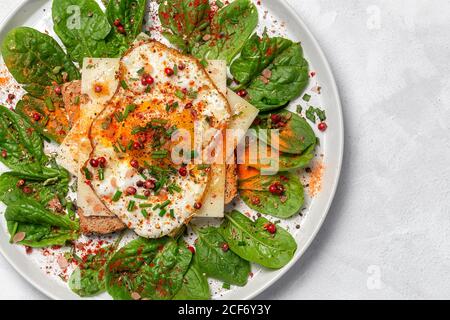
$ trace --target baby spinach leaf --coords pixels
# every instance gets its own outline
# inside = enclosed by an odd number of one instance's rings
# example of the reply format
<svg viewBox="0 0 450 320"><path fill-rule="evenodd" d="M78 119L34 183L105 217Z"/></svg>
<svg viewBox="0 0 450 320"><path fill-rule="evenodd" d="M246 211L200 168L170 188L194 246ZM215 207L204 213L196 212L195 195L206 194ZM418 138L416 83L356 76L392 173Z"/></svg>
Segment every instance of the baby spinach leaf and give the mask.
<svg viewBox="0 0 450 320"><path fill-rule="evenodd" d="M173 300L209 300L211 297L209 286L206 276L200 271L198 264L193 261L183 279L183 283L180 289L173 298Z"/></svg>
<svg viewBox="0 0 450 320"><path fill-rule="evenodd" d="M45 137L58 143L61 143L71 128L67 113L64 108L64 104L61 98L54 94L49 94L43 97L45 99L40 99L29 94L25 94L17 104L15 110L27 120L33 128ZM40 118L38 121L34 119L35 114L39 114Z"/></svg>
<svg viewBox="0 0 450 320"><path fill-rule="evenodd" d="M106 6L106 15L109 22L113 28L106 39L107 46L112 50L109 56L118 56L127 50L138 34L141 33L147 0L110 0ZM124 28L125 32L124 34L119 33L114 26L115 20L118 20Z"/></svg>
<svg viewBox="0 0 450 320"><path fill-rule="evenodd" d="M12 30L7 34L2 43L1 52L6 66L17 82L30 86L30 90L36 90L41 86L50 85L53 81L60 84L66 81L72 81L80 78L79 71L54 39L47 35L29 27L19 27ZM68 74L65 78L64 73Z"/></svg>
<svg viewBox="0 0 450 320"><path fill-rule="evenodd" d="M96 254L91 254L84 258L71 275L68 282L70 289L78 295L82 297L94 296L105 291L106 289L105 274L106 266L110 258L115 251L123 236L119 236L115 243L99 250Z"/></svg>
<svg viewBox="0 0 450 320"><path fill-rule="evenodd" d="M230 250L224 251L222 248L223 244L226 244L226 240L220 235L217 228L211 227L196 230L197 235L196 252L194 256L194 260L197 264L202 272L208 276L234 285L244 286L247 282L250 271L250 264L241 258Z"/></svg>
<svg viewBox="0 0 450 320"><path fill-rule="evenodd" d="M251 262L257 263L268 268L277 269L286 265L292 258L297 248L297 245L293 237L285 230L278 226L275 234L269 233L264 226L271 222L263 217L259 218L254 222L236 210L225 215L225 220L220 228L220 232L227 241L231 250L242 258Z"/></svg>
<svg viewBox="0 0 450 320"><path fill-rule="evenodd" d="M249 207L259 212L281 218L288 218L299 212L304 203L304 194L303 187L298 177L294 174L286 172L285 173L269 176L258 175L245 180L239 181L239 192L242 199ZM272 194L269 190L269 186L276 182L281 183L284 188L284 192L280 195Z"/></svg>
<svg viewBox="0 0 450 320"><path fill-rule="evenodd" d="M279 171L285 171L303 168L307 166L314 157L315 153L314 154L316 144L315 143L310 146L301 154L292 154L280 152L279 157Z"/></svg>
<svg viewBox="0 0 450 320"><path fill-rule="evenodd" d="M255 5L249 0L235 0L228 5L223 7L216 13L212 19L209 32L210 32L208 40L201 42L192 48L192 54L200 59L215 59L226 60L229 65L233 59L241 50L245 42L254 31L258 23L258 13Z"/></svg>
<svg viewBox="0 0 450 320"><path fill-rule="evenodd" d="M73 60L82 63L84 57L109 57L109 51L105 40L111 31L111 27L106 16L95 0L54 0L52 6L52 14L54 25L54 30L65 46L69 54Z"/></svg>
<svg viewBox="0 0 450 320"><path fill-rule="evenodd" d="M155 300L164 300L171 299L180 289L182 285L184 276L189 267L192 255L185 244L168 237L157 239L151 239L139 238L131 242L116 252L111 258L106 269L106 287L108 292L114 299L129 300L137 297Z"/></svg>
<svg viewBox="0 0 450 320"><path fill-rule="evenodd" d="M276 146L278 140L278 148L281 152L293 154L303 154L304 151L312 145L316 145L316 138L314 132L305 119L287 110L282 110L275 113L281 116L285 125L281 127L271 124L270 116L266 115L260 117L261 121L259 124L253 127L258 130L258 138L271 145ZM269 129L279 129L279 135L276 141L271 141L271 133Z"/></svg>
<svg viewBox="0 0 450 320"><path fill-rule="evenodd" d="M210 24L209 15L211 11L209 0L169 0L167 1L161 1L159 8L159 16L163 30L163 35L174 45L184 52L189 53L194 45L201 40L203 36L208 29Z"/></svg>
<svg viewBox="0 0 450 320"><path fill-rule="evenodd" d="M270 111L284 106L291 100L299 96L306 87L309 81L308 68L308 63L303 57L303 51L301 45L280 37L269 38L265 32L261 38L254 34L246 43L242 51L242 55L233 62L230 69L233 76L240 84L234 89L239 90L245 88L248 93L247 97L248 101L262 111Z"/></svg>
<svg viewBox="0 0 450 320"><path fill-rule="evenodd" d="M24 172L37 172L41 171L41 166L49 160L43 150L43 142L39 134L33 129L29 123L18 114L0 105L0 150L2 154L0 161L13 170Z"/></svg>

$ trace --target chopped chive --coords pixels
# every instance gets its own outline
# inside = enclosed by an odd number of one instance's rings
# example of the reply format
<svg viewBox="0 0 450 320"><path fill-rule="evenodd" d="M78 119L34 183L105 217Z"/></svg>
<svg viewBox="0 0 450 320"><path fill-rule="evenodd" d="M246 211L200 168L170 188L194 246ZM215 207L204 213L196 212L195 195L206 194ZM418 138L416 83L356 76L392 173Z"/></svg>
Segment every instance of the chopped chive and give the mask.
<svg viewBox="0 0 450 320"><path fill-rule="evenodd" d="M153 204L145 203L144 204L140 204L139 207L142 208L150 208L154 205Z"/></svg>
<svg viewBox="0 0 450 320"><path fill-rule="evenodd" d="M104 180L104 170L103 168L99 168L98 173L99 180L102 180L100 181Z"/></svg>
<svg viewBox="0 0 450 320"><path fill-rule="evenodd" d="M142 208L141 213L146 219L148 217L148 213L147 210L143 209Z"/></svg>
<svg viewBox="0 0 450 320"><path fill-rule="evenodd" d="M74 104L79 105L80 103L80 96L76 96L74 102Z"/></svg>
<svg viewBox="0 0 450 320"><path fill-rule="evenodd" d="M134 195L134 198L138 199L142 199L145 200L149 198L143 195L136 195L138 194Z"/></svg>
<svg viewBox="0 0 450 320"><path fill-rule="evenodd" d="M125 80L122 79L121 82L121 87L126 90L127 88L128 90L128 86Z"/></svg>
<svg viewBox="0 0 450 320"><path fill-rule="evenodd" d="M152 209L155 210L159 208L160 206L160 204L155 204L157 205L154 205Z"/></svg>
<svg viewBox="0 0 450 320"><path fill-rule="evenodd" d="M168 206L171 202L171 200L167 200L163 202L160 206L161 210L162 209Z"/></svg>
<svg viewBox="0 0 450 320"><path fill-rule="evenodd" d="M298 114L301 114L303 109L301 105L297 105L296 110Z"/></svg>
<svg viewBox="0 0 450 320"><path fill-rule="evenodd" d="M168 153L168 151L166 150L157 150L153 152L151 156L154 159L162 159L167 157Z"/></svg>
<svg viewBox="0 0 450 320"><path fill-rule="evenodd" d="M167 213L166 209L161 209L159 213L159 216L162 217Z"/></svg>
<svg viewBox="0 0 450 320"><path fill-rule="evenodd" d="M135 202L136 201L132 200L128 203L127 209L129 212L133 211L135 207Z"/></svg>
<svg viewBox="0 0 450 320"><path fill-rule="evenodd" d="M143 74L145 70L143 66L142 68L140 68L137 72L138 75L143 75Z"/></svg>
<svg viewBox="0 0 450 320"><path fill-rule="evenodd" d="M198 92L193 90L190 90L188 93L188 97L192 99L196 99L198 96Z"/></svg>
<svg viewBox="0 0 450 320"><path fill-rule="evenodd" d="M123 118L124 120L128 117L129 113L134 111L135 110L137 106L133 104L129 104L131 105L127 105L124 111Z"/></svg>
<svg viewBox="0 0 450 320"><path fill-rule="evenodd" d="M51 111L55 111L55 108L53 103L50 97L48 97L45 99L45 103L46 105L48 110Z"/></svg>
<svg viewBox="0 0 450 320"><path fill-rule="evenodd" d="M139 172L139 175L145 180L147 180L147 176L142 172Z"/></svg>
<svg viewBox="0 0 450 320"><path fill-rule="evenodd" d="M198 166L197 164L197 168L200 170L203 170L211 167L210 166L209 164L199 164Z"/></svg>
<svg viewBox="0 0 450 320"><path fill-rule="evenodd" d="M178 75L178 67L176 64L173 69L174 73L174 75Z"/></svg>
<svg viewBox="0 0 450 320"><path fill-rule="evenodd" d="M208 67L208 61L204 59L203 59L199 62L201 63L203 67Z"/></svg>
<svg viewBox="0 0 450 320"><path fill-rule="evenodd" d="M134 140L130 140L127 145L126 148L127 150L131 150L134 142L132 141Z"/></svg>
<svg viewBox="0 0 450 320"><path fill-rule="evenodd" d="M174 209L172 209L174 208L170 209L170 217L172 218L176 217L174 215Z"/></svg>
<svg viewBox="0 0 450 320"><path fill-rule="evenodd" d="M121 151L122 152L126 152L126 148L124 148L122 144L119 142L117 143Z"/></svg>
<svg viewBox="0 0 450 320"><path fill-rule="evenodd" d="M191 158L194 159L198 156L198 152L196 150L192 150L191 153Z"/></svg>
<svg viewBox="0 0 450 320"><path fill-rule="evenodd" d="M115 111L114 116L117 122L121 122L123 121L123 117L122 113L118 112L116 112Z"/></svg>
<svg viewBox="0 0 450 320"><path fill-rule="evenodd" d="M122 192L118 190L117 190L114 195L112 199L113 202L117 202L120 198L122 194Z"/></svg>
<svg viewBox="0 0 450 320"><path fill-rule="evenodd" d="M310 95L305 93L302 98L304 101L309 102L311 98L311 96Z"/></svg>
<svg viewBox="0 0 450 320"><path fill-rule="evenodd" d="M92 175L88 169L86 168L88 167L83 167L83 169L85 176L87 180L92 180Z"/></svg>
<svg viewBox="0 0 450 320"><path fill-rule="evenodd" d="M113 143L113 148L116 153L119 153L120 151L118 147L114 144Z"/></svg>
<svg viewBox="0 0 450 320"><path fill-rule="evenodd" d="M146 129L146 127L135 126L135 128L134 126L131 132L132 135L136 135L137 134L145 131Z"/></svg>
<svg viewBox="0 0 450 320"><path fill-rule="evenodd" d="M182 91L178 89L175 91L175 96L179 98L180 99L184 99L184 95Z"/></svg>

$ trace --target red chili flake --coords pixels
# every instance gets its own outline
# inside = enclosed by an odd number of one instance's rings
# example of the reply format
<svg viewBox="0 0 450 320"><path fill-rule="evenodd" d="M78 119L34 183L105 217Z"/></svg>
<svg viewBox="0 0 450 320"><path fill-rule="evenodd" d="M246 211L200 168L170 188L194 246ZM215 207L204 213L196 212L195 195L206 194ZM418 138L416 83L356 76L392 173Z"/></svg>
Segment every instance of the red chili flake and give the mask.
<svg viewBox="0 0 450 320"><path fill-rule="evenodd" d="M32 193L32 189L30 187L26 186L24 187L22 188L24 189L22 189L25 194L29 194Z"/></svg>
<svg viewBox="0 0 450 320"><path fill-rule="evenodd" d="M228 243L224 243L221 245L221 249L225 252L227 252L229 250L229 246Z"/></svg>
<svg viewBox="0 0 450 320"><path fill-rule="evenodd" d="M136 160L134 159L130 161L130 165L134 168L138 168L139 166L139 162Z"/></svg>
<svg viewBox="0 0 450 320"><path fill-rule="evenodd" d="M33 120L38 121L41 119L41 115L37 112L34 112L32 116L33 118Z"/></svg>
<svg viewBox="0 0 450 320"><path fill-rule="evenodd" d="M136 188L135 188L131 186L129 186L128 188L127 186L126 193L126 194L131 195L135 195L137 191Z"/></svg>
<svg viewBox="0 0 450 320"><path fill-rule="evenodd" d="M277 182L272 183L269 187L269 192L276 195L282 195L284 192L284 187L281 183L277 181Z"/></svg>
<svg viewBox="0 0 450 320"><path fill-rule="evenodd" d="M194 205L195 210L196 209L200 209L202 207L202 203L198 202L197 201Z"/></svg>
<svg viewBox="0 0 450 320"><path fill-rule="evenodd" d="M173 75L174 74L174 70L172 68L168 68L168 67L164 69L165 74L169 77Z"/></svg>
<svg viewBox="0 0 450 320"><path fill-rule="evenodd" d="M100 157L96 160L98 160L100 167L104 168L106 165L107 161L105 157Z"/></svg>
<svg viewBox="0 0 450 320"><path fill-rule="evenodd" d="M126 33L125 28L121 25L120 24L117 28L117 30L120 34L124 34Z"/></svg>
<svg viewBox="0 0 450 320"><path fill-rule="evenodd" d="M243 97L247 96L248 92L244 89L240 90L237 92L237 95L243 98Z"/></svg>
<svg viewBox="0 0 450 320"><path fill-rule="evenodd" d="M182 175L183 177L187 175L187 168L185 166L181 166L183 167L180 167L178 171L181 177Z"/></svg>
<svg viewBox="0 0 450 320"><path fill-rule="evenodd" d="M11 93L9 94L8 95L8 100L14 100L15 99L15 95Z"/></svg>
<svg viewBox="0 0 450 320"><path fill-rule="evenodd" d="M1 152L1 154L2 158L6 158L8 155L6 150L4 148Z"/></svg>
<svg viewBox="0 0 450 320"><path fill-rule="evenodd" d="M60 95L62 91L60 86L55 86L54 88L54 92L58 95Z"/></svg>
<svg viewBox="0 0 450 320"><path fill-rule="evenodd" d="M272 123L277 124L282 120L281 116L278 114L273 114L272 113L271 118Z"/></svg>
<svg viewBox="0 0 450 320"><path fill-rule="evenodd" d="M101 85L96 85L94 89L96 93L98 93L102 92L103 88Z"/></svg>
<svg viewBox="0 0 450 320"><path fill-rule="evenodd" d="M24 179L20 179L17 183L16 186L19 188L23 187L25 185L26 181Z"/></svg>
<svg viewBox="0 0 450 320"><path fill-rule="evenodd" d="M324 122L320 122L318 125L318 129L323 132L326 131L327 127L327 124Z"/></svg>
<svg viewBox="0 0 450 320"><path fill-rule="evenodd" d="M114 26L116 26L117 27L121 25L121 23L120 19L115 19L114 24L113 22Z"/></svg>
<svg viewBox="0 0 450 320"><path fill-rule="evenodd" d="M195 254L195 248L192 246L188 246L188 249L192 252L190 253Z"/></svg>
<svg viewBox="0 0 450 320"><path fill-rule="evenodd" d="M89 162L91 166L95 168L98 167L99 163L99 162L98 160L93 158L92 160L91 158Z"/></svg>
<svg viewBox="0 0 450 320"><path fill-rule="evenodd" d="M182 90L181 90L184 95L188 94L188 89L186 88L182 88Z"/></svg>
<svg viewBox="0 0 450 320"><path fill-rule="evenodd" d="M277 229L275 224L271 223L266 223L264 227L269 233L274 234L276 233L276 229Z"/></svg>
<svg viewBox="0 0 450 320"><path fill-rule="evenodd" d="M25 250L26 254L31 254L33 252L33 248L29 246L25 246Z"/></svg>

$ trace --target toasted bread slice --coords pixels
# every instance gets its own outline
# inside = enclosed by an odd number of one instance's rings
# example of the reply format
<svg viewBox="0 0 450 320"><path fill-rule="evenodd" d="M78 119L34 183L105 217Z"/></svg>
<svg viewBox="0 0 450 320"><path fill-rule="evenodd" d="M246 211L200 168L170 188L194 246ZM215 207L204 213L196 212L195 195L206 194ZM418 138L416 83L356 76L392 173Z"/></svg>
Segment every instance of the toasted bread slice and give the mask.
<svg viewBox="0 0 450 320"><path fill-rule="evenodd" d="M78 213L80 220L80 229L83 234L93 234L91 233L100 234L107 234L122 230L126 227L120 219L115 216L86 216L83 214L81 209L78 209Z"/></svg>

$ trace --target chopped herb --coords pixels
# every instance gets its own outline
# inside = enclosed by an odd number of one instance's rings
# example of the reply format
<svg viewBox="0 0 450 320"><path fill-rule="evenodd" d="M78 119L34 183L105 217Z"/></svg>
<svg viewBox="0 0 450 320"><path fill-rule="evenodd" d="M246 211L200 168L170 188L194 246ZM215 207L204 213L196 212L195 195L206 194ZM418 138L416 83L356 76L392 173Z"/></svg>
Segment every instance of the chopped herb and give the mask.
<svg viewBox="0 0 450 320"><path fill-rule="evenodd" d="M150 208L154 205L146 203L145 203L144 204L140 204L139 207L142 208Z"/></svg>
<svg viewBox="0 0 450 320"><path fill-rule="evenodd" d="M196 166L198 167L197 168L200 170L204 170L211 167L210 166L209 164L200 164Z"/></svg>
<svg viewBox="0 0 450 320"><path fill-rule="evenodd" d="M120 198L122 194L122 192L118 190L117 190L114 195L112 199L113 202L117 202Z"/></svg>
<svg viewBox="0 0 450 320"><path fill-rule="evenodd" d="M104 170L103 168L99 168L98 173L99 180L103 181L104 179Z"/></svg>
<svg viewBox="0 0 450 320"><path fill-rule="evenodd" d="M134 144L133 140L130 140L127 145L126 148L127 150L131 150L133 146L133 142Z"/></svg>
<svg viewBox="0 0 450 320"><path fill-rule="evenodd" d="M192 99L196 99L198 96L198 92L194 90L189 90L188 95L188 97Z"/></svg>
<svg viewBox="0 0 450 320"><path fill-rule="evenodd" d="M315 112L317 116L320 120L322 122L326 120L326 116L325 111L318 108L317 109L316 107Z"/></svg>
<svg viewBox="0 0 450 320"><path fill-rule="evenodd" d="M143 209L142 208L141 213L146 219L148 217L148 213L147 210Z"/></svg>
<svg viewBox="0 0 450 320"><path fill-rule="evenodd" d="M169 193L172 194L175 192L181 192L182 189L177 185L174 183L170 184L167 188Z"/></svg>
<svg viewBox="0 0 450 320"><path fill-rule="evenodd" d="M180 99L184 99L184 95L182 91L178 89L175 91L175 96L179 98Z"/></svg>
<svg viewBox="0 0 450 320"><path fill-rule="evenodd" d="M171 218L175 218L174 213L174 209L170 209L169 213Z"/></svg>
<svg viewBox="0 0 450 320"><path fill-rule="evenodd" d="M83 169L85 176L87 180L92 180L92 176L91 172L86 168L88 167L83 167Z"/></svg>
<svg viewBox="0 0 450 320"><path fill-rule="evenodd" d="M155 210L159 208L160 206L160 204L155 204L157 205L154 205L152 209Z"/></svg>
<svg viewBox="0 0 450 320"><path fill-rule="evenodd" d="M160 206L161 210L162 209L168 206L171 202L171 200L167 200L163 202Z"/></svg>
<svg viewBox="0 0 450 320"><path fill-rule="evenodd" d="M191 153L191 159L193 159L197 158L198 154L199 153L195 150L192 150Z"/></svg>
<svg viewBox="0 0 450 320"><path fill-rule="evenodd" d="M166 150L156 150L153 152L151 157L154 159L162 159L167 157L168 153L168 151Z"/></svg>
<svg viewBox="0 0 450 320"><path fill-rule="evenodd" d="M76 96L74 100L74 104L79 105L80 103L80 96Z"/></svg>
<svg viewBox="0 0 450 320"><path fill-rule="evenodd" d="M173 69L174 73L174 75L178 75L178 67L176 64Z"/></svg>
<svg viewBox="0 0 450 320"><path fill-rule="evenodd" d="M132 128L131 134L134 135L135 135L139 133L145 132L147 128L146 127L136 126Z"/></svg>
<svg viewBox="0 0 450 320"><path fill-rule="evenodd" d="M307 109L306 114L306 118L310 120L311 122L315 123L316 119L315 112L315 108L311 106Z"/></svg>
<svg viewBox="0 0 450 320"><path fill-rule="evenodd" d="M116 112L115 111L114 116L117 122L121 122L123 121L123 117L122 113L118 112Z"/></svg>
<svg viewBox="0 0 450 320"><path fill-rule="evenodd" d="M123 121L124 120L128 117L129 113L134 111L135 110L137 106L133 104L129 104L131 105L127 105L124 111L123 117Z"/></svg>
<svg viewBox="0 0 450 320"><path fill-rule="evenodd" d="M132 200L128 203L127 209L129 212L133 211L135 208L135 202L136 201Z"/></svg>
<svg viewBox="0 0 450 320"><path fill-rule="evenodd" d="M301 105L297 105L296 110L298 114L301 114L303 109Z"/></svg>
<svg viewBox="0 0 450 320"><path fill-rule="evenodd" d="M203 58L200 62L203 67L208 67L208 61L204 59Z"/></svg>
<svg viewBox="0 0 450 320"><path fill-rule="evenodd" d="M140 68L137 72L138 75L143 75L143 74L145 70L143 66L142 68Z"/></svg>
<svg viewBox="0 0 450 320"><path fill-rule="evenodd" d="M143 195L136 195L138 194L134 195L134 198L139 199L145 200L149 198Z"/></svg>
<svg viewBox="0 0 450 320"><path fill-rule="evenodd" d="M111 118L106 118L108 119L104 119L106 120L102 122L101 126L103 130L107 130L108 129L110 125L112 120Z"/></svg>
<svg viewBox="0 0 450 320"><path fill-rule="evenodd" d="M311 98L311 96L310 95L305 93L302 98L304 101L309 102Z"/></svg>
<svg viewBox="0 0 450 320"><path fill-rule="evenodd" d="M55 111L55 108L52 101L50 97L48 97L45 99L45 103L46 105L48 110L51 111Z"/></svg>
<svg viewBox="0 0 450 320"><path fill-rule="evenodd" d="M165 210L167 209L161 209L159 213L159 216L162 217L165 215L167 211Z"/></svg>
<svg viewBox="0 0 450 320"><path fill-rule="evenodd" d="M122 79L120 83L121 83L121 87L126 90L128 89L128 86L125 80Z"/></svg>

